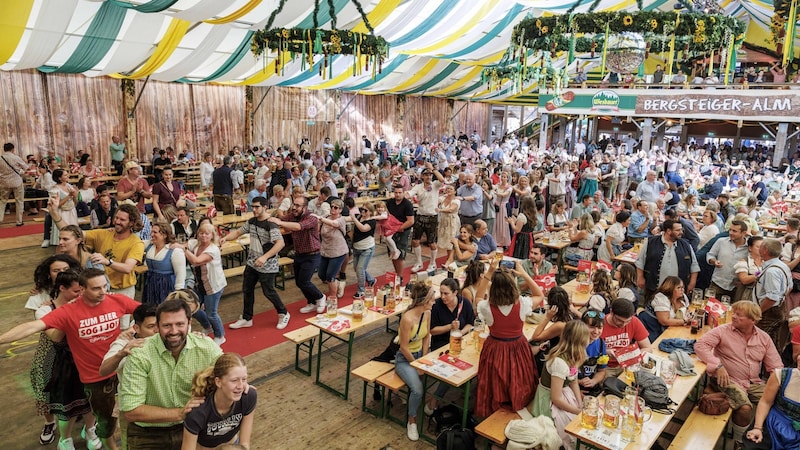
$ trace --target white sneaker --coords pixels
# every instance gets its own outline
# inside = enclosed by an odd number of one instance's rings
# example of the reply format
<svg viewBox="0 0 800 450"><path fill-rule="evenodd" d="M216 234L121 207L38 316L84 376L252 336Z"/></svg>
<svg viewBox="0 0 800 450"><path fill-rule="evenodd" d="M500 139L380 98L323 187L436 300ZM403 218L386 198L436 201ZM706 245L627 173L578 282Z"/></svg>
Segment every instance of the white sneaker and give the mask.
<svg viewBox="0 0 800 450"><path fill-rule="evenodd" d="M42 241L41 248L48 248L50 245L50 241L46 239ZM61 442L60 440L59 442ZM60 446L60 443L59 444Z"/></svg>
<svg viewBox="0 0 800 450"><path fill-rule="evenodd" d="M290 313L286 312L288 313L278 315L278 323L276 328L280 330L284 329L288 325L290 318Z"/></svg>
<svg viewBox="0 0 800 450"><path fill-rule="evenodd" d="M306 314L307 313L316 312L318 306L314 303L310 303L312 304L308 304L300 309L300 313Z"/></svg>
<svg viewBox="0 0 800 450"><path fill-rule="evenodd" d="M226 339L223 335L223 337L217 337L213 338L214 342L219 346L223 345L226 341Z"/></svg>
<svg viewBox="0 0 800 450"><path fill-rule="evenodd" d="M324 294L323 297L320 299L316 301L316 310L317 314L321 314L325 312L326 306L326 302L327 298Z"/></svg>
<svg viewBox="0 0 800 450"><path fill-rule="evenodd" d="M251 327L253 326L253 321L251 320L245 320L240 318L240 319L233 323L229 325L229 328L234 329L238 329L242 328Z"/></svg>
<svg viewBox="0 0 800 450"><path fill-rule="evenodd" d="M75 450L74 444L72 438L66 438L68 439L59 440L57 448L59 449L57 450Z"/></svg>
<svg viewBox="0 0 800 450"><path fill-rule="evenodd" d="M423 265L418 263L413 266L412 265L411 272L414 273L418 272L423 269Z"/></svg>
<svg viewBox="0 0 800 450"><path fill-rule="evenodd" d="M430 416L433 415L434 411L428 404L425 404L424 407L424 413L426 416Z"/></svg>
<svg viewBox="0 0 800 450"><path fill-rule="evenodd" d="M102 441L100 439L96 434L96 427L86 428L85 425L81 432L81 436L86 442L88 450L101 450L103 447Z"/></svg>
<svg viewBox="0 0 800 450"><path fill-rule="evenodd" d="M407 435L410 441L416 441L419 439L419 435L416 423L408 423L407 426Z"/></svg>
<svg viewBox="0 0 800 450"><path fill-rule="evenodd" d="M345 282L341 280L339 280L338 283L337 292L337 296L338 298L342 298L344 295L345 286Z"/></svg>

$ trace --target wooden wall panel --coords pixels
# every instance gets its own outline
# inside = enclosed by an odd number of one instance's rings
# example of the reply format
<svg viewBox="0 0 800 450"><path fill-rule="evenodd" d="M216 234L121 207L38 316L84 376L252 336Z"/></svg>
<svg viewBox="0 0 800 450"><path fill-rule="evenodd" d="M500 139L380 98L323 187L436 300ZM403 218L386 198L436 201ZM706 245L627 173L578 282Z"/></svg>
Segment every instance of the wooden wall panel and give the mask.
<svg viewBox="0 0 800 450"><path fill-rule="evenodd" d="M39 157L40 153L46 154L48 148L52 148L50 119L47 110L42 78L38 71L32 70L0 73L0 100L2 104L0 111L0 141L13 143L17 149L17 154L24 158L29 154L33 154Z"/></svg>
<svg viewBox="0 0 800 450"><path fill-rule="evenodd" d="M52 145L58 154L75 154L76 149L90 152L96 164L106 167L110 166L110 155L107 148L113 134L124 134L124 121L122 115L122 93L118 80L106 77L92 78L67 74L50 74L46 76L52 131Z"/></svg>
<svg viewBox="0 0 800 450"><path fill-rule="evenodd" d="M491 105L483 103L456 101L453 106L453 115L455 116L452 121L453 126L453 130L452 134L458 135L462 130L468 135L472 134L473 130L477 130L482 139L486 140L489 128L488 124L490 115Z"/></svg>
<svg viewBox="0 0 800 450"><path fill-rule="evenodd" d="M245 87L227 86L135 81L135 98L142 94L135 112L136 129L127 131L136 135L137 148L129 148L139 160L149 160L153 147L164 148L171 145L178 154L192 147L197 155L207 150L218 154L236 145L286 145L294 149L302 136L308 136L313 144L320 143L326 136L335 142L351 141L354 156L361 155L360 138L365 134L374 142L383 134L392 145L405 138L416 142L461 132L487 129L489 104L454 102L445 99L383 95L364 95L335 91L318 91L281 87L253 87L252 107L256 108L250 137L245 137ZM78 149L88 150L99 165L108 166L110 162L108 147L112 135L126 136L126 122L120 80L104 77L93 78L69 74L43 74L31 71L0 72L0 101L4 102L0 114L0 140L14 142L24 155L54 149L60 156ZM312 105L316 112L313 118L308 115Z"/></svg>
<svg viewBox="0 0 800 450"><path fill-rule="evenodd" d="M236 87L213 85L191 85L193 101L193 109L196 145L195 155L203 154L206 150L216 154L231 149L234 145L243 146L248 143L244 134L245 124L245 89L241 87Z"/></svg>
<svg viewBox="0 0 800 450"><path fill-rule="evenodd" d="M154 147L165 148L171 145L177 154L188 148L197 148L192 129L193 118L190 86L188 84L174 83L148 82L145 87L135 113L137 125L138 154L140 159L149 160ZM137 94L141 92L144 82L138 80L136 84Z"/></svg>
<svg viewBox="0 0 800 450"><path fill-rule="evenodd" d="M306 136L315 144L329 136L335 142L335 119L340 107L339 94L335 91L316 91L287 87L253 87L253 108L258 108L255 112L253 120L253 143L275 146L287 145L295 149L301 137ZM309 116L309 106L313 106L316 113L313 118Z"/></svg>

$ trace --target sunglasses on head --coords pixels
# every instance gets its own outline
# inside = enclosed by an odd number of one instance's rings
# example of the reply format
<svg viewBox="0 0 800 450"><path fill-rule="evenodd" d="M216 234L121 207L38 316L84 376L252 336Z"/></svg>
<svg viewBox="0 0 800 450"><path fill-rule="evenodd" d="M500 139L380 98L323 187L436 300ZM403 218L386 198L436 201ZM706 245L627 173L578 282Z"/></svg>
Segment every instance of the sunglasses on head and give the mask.
<svg viewBox="0 0 800 450"><path fill-rule="evenodd" d="M602 320L605 316L606 315L602 312L594 310L589 310L584 313L584 317L589 318L594 318L596 317Z"/></svg>

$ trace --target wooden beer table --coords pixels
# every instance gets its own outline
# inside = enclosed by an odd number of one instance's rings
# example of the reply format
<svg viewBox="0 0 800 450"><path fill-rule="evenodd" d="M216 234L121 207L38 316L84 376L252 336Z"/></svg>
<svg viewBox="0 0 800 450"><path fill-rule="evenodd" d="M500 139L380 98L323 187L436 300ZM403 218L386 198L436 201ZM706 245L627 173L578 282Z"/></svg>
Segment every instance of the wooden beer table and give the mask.
<svg viewBox="0 0 800 450"><path fill-rule="evenodd" d="M564 255L567 247L571 246L571 242L568 240L557 240L550 238L546 243L543 239L541 243L544 247L549 249L554 250L558 252L557 260L558 272L558 279L562 281L567 278L565 268Z"/></svg>
<svg viewBox="0 0 800 450"><path fill-rule="evenodd" d="M565 431L577 438L576 450L582 447L603 450L623 450L650 449L670 422L673 414L665 414L653 411L651 419L643 423L641 434L637 435L634 442L627 442L622 440L620 427L610 429L602 425L602 420L598 420L598 427L594 430L589 430L581 426L581 415L579 414L566 426ZM689 376L676 376L673 386L669 390L670 398L677 404L676 411L696 388L706 371L706 365L693 354L695 375ZM672 338L698 339L704 331L697 334L690 334L690 327L668 327L652 346L652 354L662 358L669 358L669 354L658 350L658 345L663 339ZM603 402L602 397L598 399L602 406Z"/></svg>
<svg viewBox="0 0 800 450"><path fill-rule="evenodd" d="M355 321L351 315L338 312L336 317L328 317L325 313L305 319L307 323L319 328L319 335L317 357L316 384L338 395L346 400L349 393L350 372L353 344L356 331L364 329L377 323L386 320L388 325L388 319L400 315L410 305L410 299L405 298L402 302L399 302L392 312L379 312L371 310L365 310L362 321ZM344 390L341 391L327 384L320 380L322 349L323 342L331 339L335 339L347 345L346 364ZM349 308L352 306L345 306L338 309Z"/></svg>

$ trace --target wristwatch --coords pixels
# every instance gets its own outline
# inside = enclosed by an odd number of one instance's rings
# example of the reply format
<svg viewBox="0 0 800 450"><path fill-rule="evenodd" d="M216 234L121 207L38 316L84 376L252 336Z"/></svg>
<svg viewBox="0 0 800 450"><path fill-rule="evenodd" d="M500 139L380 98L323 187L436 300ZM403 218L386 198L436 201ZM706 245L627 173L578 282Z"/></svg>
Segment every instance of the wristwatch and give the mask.
<svg viewBox="0 0 800 450"><path fill-rule="evenodd" d="M113 259L110 259L110 257L107 264L105 265L110 267L114 262Z"/></svg>

